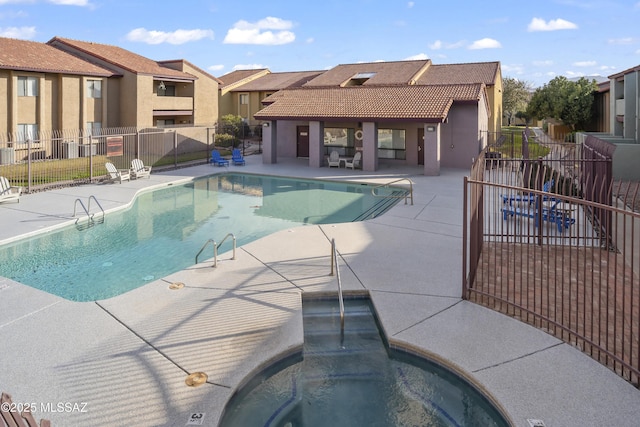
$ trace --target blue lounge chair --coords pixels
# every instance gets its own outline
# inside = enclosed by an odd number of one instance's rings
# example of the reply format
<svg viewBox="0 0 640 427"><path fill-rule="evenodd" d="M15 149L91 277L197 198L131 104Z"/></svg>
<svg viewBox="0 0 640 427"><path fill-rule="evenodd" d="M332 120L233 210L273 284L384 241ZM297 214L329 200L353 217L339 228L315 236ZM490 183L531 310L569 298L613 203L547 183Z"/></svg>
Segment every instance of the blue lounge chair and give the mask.
<svg viewBox="0 0 640 427"><path fill-rule="evenodd" d="M232 152L232 161L234 165L245 165L245 160L242 155L240 150L235 148Z"/></svg>
<svg viewBox="0 0 640 427"><path fill-rule="evenodd" d="M503 204L508 204L510 205L515 202L525 203L530 205L536 201L536 194L507 194L501 196L503 200ZM549 193L554 184L554 180L552 179L543 184L543 191ZM554 198L550 196L543 196L543 201L550 200L554 200Z"/></svg>
<svg viewBox="0 0 640 427"><path fill-rule="evenodd" d="M556 201L549 207L542 207L542 221L555 223L559 233L561 233L575 223L575 219L571 215L557 209L561 201L554 199ZM536 228L538 225L538 213L537 208L533 209L525 207L521 208L516 208L509 206L502 208L503 218L506 221L509 217L520 216L534 219Z"/></svg>
<svg viewBox="0 0 640 427"><path fill-rule="evenodd" d="M213 150L211 156L210 162L211 164L215 164L217 166L229 166L229 160L222 158L218 150Z"/></svg>

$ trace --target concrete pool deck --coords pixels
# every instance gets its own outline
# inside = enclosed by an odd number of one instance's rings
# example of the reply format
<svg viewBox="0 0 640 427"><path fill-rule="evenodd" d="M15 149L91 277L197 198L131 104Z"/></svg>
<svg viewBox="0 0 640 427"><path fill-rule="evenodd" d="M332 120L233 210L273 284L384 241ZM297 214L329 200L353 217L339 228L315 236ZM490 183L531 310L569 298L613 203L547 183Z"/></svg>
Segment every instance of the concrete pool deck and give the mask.
<svg viewBox="0 0 640 427"><path fill-rule="evenodd" d="M463 372L496 399L515 426L529 427L528 419L544 420L544 426L637 426L640 418L640 391L577 349L533 327L461 299L462 267L462 202L464 170L443 170L439 177L425 177L416 169L383 169L375 173L331 168L313 169L298 160L263 166L258 156L248 156L246 167L229 167L230 171L288 176L386 182L407 176L414 182L414 206L399 203L383 216L366 222L297 227L274 234L238 248L235 261L228 253L220 254L217 269L207 261L114 298L93 302L72 302L0 277L0 390L11 393L15 402L34 404L36 419L49 418L54 426L186 426L192 414L204 414L202 425L216 426L227 399L247 376L283 354L300 350L302 343L301 293L337 290L336 278L330 275L330 239L335 239L340 258L340 273L344 289L369 292L389 341L435 355ZM151 178L117 184L95 184L24 195L20 203L0 203L0 245L21 236L70 223L75 200L95 195L106 211L128 205L139 190L225 170L206 165L152 174ZM206 372L209 381L197 388L184 385L188 373ZM184 283L184 289L171 290L170 283ZM203 243L210 238L220 239L224 236L203 236Z"/></svg>

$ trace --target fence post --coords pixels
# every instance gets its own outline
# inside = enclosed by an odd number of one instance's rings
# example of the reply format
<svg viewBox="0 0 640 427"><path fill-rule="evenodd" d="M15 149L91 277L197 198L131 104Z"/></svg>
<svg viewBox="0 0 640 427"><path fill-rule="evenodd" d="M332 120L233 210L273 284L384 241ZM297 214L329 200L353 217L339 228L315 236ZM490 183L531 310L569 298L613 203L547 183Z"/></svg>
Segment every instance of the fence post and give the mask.
<svg viewBox="0 0 640 427"><path fill-rule="evenodd" d="M174 144L174 167L177 168L178 162L178 149L177 134L177 130L174 130L173 132L174 136L173 140Z"/></svg>

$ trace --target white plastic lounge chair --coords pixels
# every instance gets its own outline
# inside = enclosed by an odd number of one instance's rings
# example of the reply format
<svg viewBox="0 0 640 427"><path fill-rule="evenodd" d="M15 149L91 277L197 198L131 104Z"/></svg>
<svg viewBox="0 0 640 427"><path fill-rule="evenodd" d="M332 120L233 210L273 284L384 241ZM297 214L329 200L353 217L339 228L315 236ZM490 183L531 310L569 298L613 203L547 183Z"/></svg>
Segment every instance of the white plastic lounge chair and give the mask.
<svg viewBox="0 0 640 427"><path fill-rule="evenodd" d="M356 152L352 160L351 161L347 160L345 162L345 168L349 168L353 169L361 167L360 166L361 156L361 152Z"/></svg>
<svg viewBox="0 0 640 427"><path fill-rule="evenodd" d="M138 159L133 159L131 163L131 177L135 179L140 178L146 177L150 178L151 166L145 166L142 160Z"/></svg>
<svg viewBox="0 0 640 427"><path fill-rule="evenodd" d="M339 153L336 151L332 151L329 156L328 160L328 164L329 168L334 166L339 168L340 164Z"/></svg>
<svg viewBox="0 0 640 427"><path fill-rule="evenodd" d="M108 162L105 164L108 174L108 180L112 182L118 181L120 184L123 181L130 181L131 178L129 170L118 170L112 163Z"/></svg>
<svg viewBox="0 0 640 427"><path fill-rule="evenodd" d="M6 177L0 176L0 202L11 201L16 201L19 203L22 192L22 187L16 186L12 186Z"/></svg>

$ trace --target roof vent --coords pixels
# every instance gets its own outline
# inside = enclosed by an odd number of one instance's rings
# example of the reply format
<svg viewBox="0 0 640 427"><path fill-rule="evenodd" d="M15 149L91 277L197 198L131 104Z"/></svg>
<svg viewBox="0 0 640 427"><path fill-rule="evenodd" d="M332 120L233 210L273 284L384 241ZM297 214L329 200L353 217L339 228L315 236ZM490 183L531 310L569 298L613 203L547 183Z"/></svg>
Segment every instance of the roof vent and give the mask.
<svg viewBox="0 0 640 427"><path fill-rule="evenodd" d="M356 74L348 80L347 80L343 86L360 86L362 85L371 78L375 76L377 74L374 72L361 72L363 73L358 73Z"/></svg>

